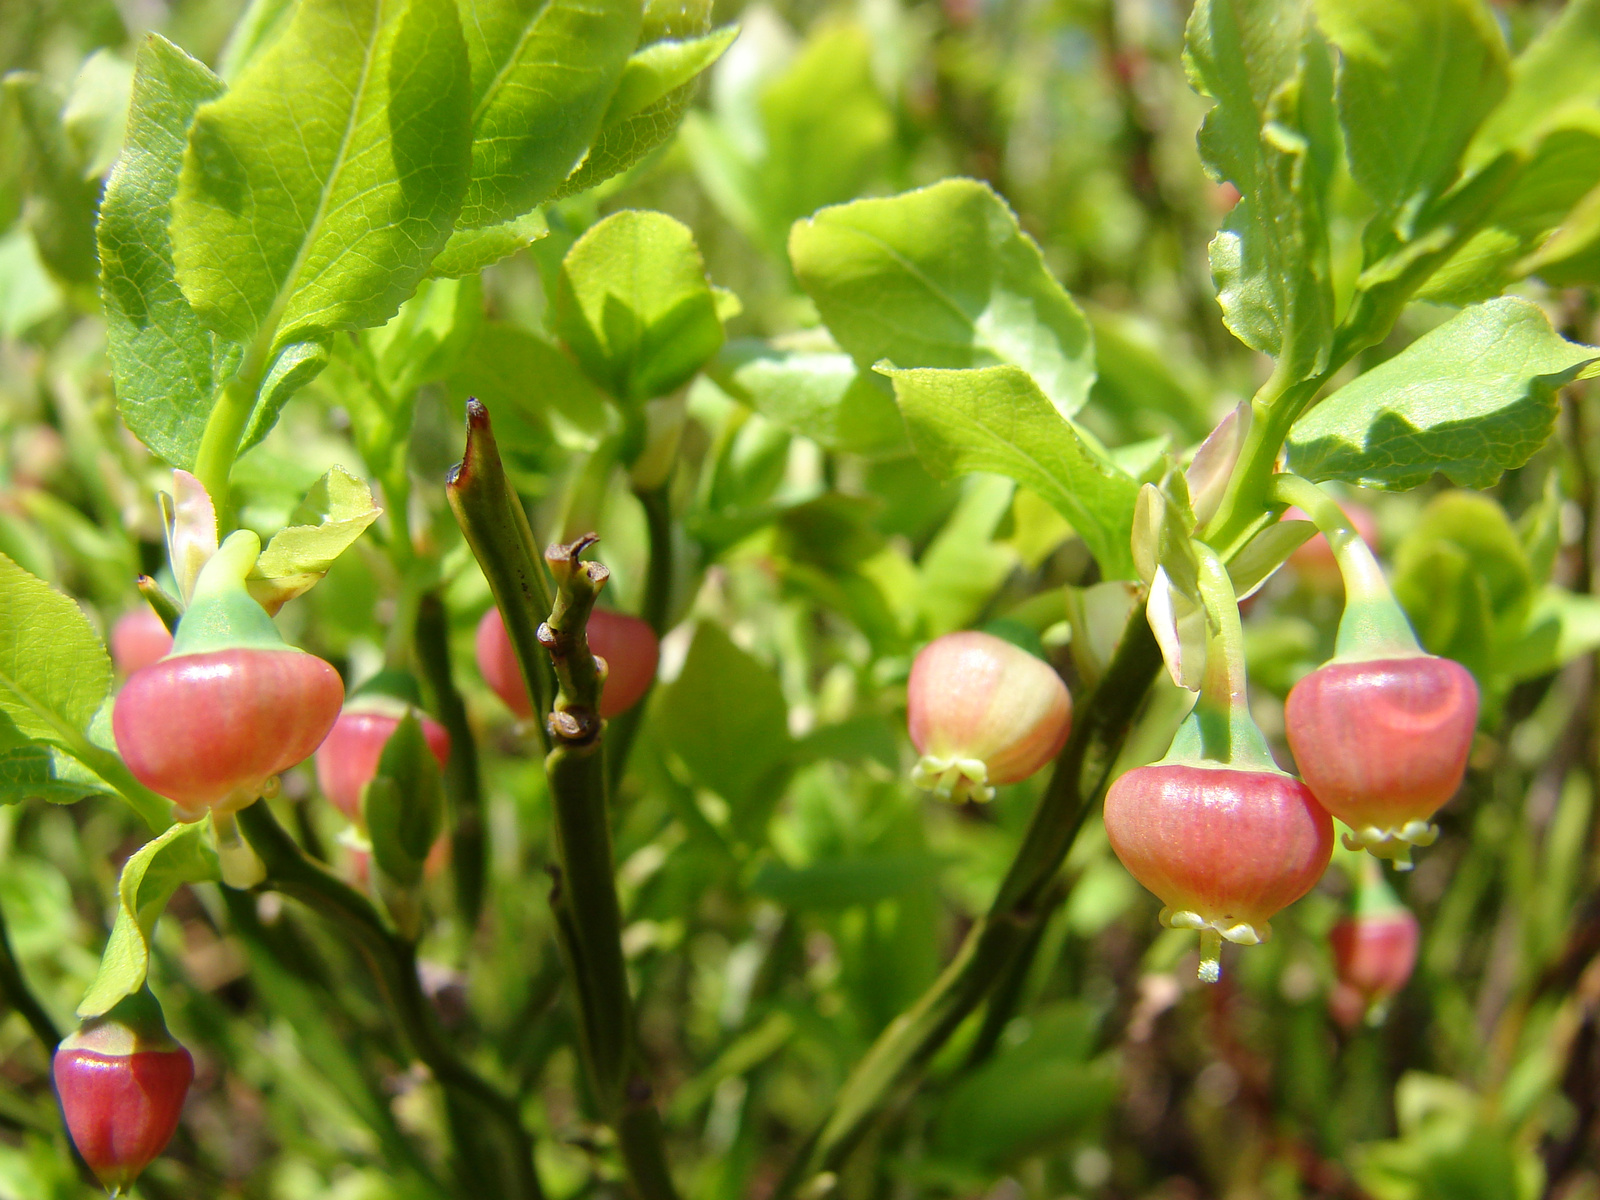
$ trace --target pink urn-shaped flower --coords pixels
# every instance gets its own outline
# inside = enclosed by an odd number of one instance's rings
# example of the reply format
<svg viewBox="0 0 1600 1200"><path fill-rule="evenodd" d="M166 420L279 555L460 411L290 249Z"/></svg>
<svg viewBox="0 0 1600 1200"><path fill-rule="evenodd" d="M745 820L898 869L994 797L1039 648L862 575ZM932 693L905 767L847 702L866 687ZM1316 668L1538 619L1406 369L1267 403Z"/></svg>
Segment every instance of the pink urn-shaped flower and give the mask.
<svg viewBox="0 0 1600 1200"><path fill-rule="evenodd" d="M911 776L917 785L957 802L992 799L996 786L1029 778L1059 753L1070 732L1072 705L1068 689L1049 663L993 635L975 631L946 634L927 645L915 658L908 683L908 725L911 739L921 757Z"/></svg>

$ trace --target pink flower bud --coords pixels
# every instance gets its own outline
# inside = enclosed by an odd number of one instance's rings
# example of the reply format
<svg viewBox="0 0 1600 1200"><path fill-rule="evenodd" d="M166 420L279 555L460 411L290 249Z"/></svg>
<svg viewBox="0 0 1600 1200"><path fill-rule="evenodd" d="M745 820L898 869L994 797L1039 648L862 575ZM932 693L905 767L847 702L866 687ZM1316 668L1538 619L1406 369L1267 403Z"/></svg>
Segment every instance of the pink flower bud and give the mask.
<svg viewBox="0 0 1600 1200"><path fill-rule="evenodd" d="M637 704L653 684L659 660L659 642L651 626L640 618L598 608L590 613L586 633L591 652L604 662L606 671L598 715L604 718L616 716ZM486 682L516 716L525 721L533 717L532 705L513 647L498 608L488 609L477 628L475 647L479 669Z"/></svg>
<svg viewBox="0 0 1600 1200"><path fill-rule="evenodd" d="M123 614L114 624L110 638L110 650L117 674L126 677L171 653L173 638L160 617L148 607L142 607Z"/></svg>
<svg viewBox="0 0 1600 1200"><path fill-rule="evenodd" d="M1215 955L1222 939L1252 945L1270 936L1269 918L1310 891L1330 862L1333 846L1331 820L1307 788L1293 777L1274 772L1162 762L1128 771L1112 785L1105 799L1104 820L1113 850L1134 877L1163 901L1162 924L1202 932L1202 980L1215 981L1219 969Z"/></svg>
<svg viewBox="0 0 1600 1200"><path fill-rule="evenodd" d="M1048 663L1000 638L982 632L968 631L948 634L925 646L915 659L908 684L908 721L910 738L922 757L913 773L914 783L956 801L992 799L995 786L1025 779L1056 757L1070 732L1072 705L1066 686Z"/></svg>
<svg viewBox="0 0 1600 1200"><path fill-rule="evenodd" d="M1345 841L1405 862L1411 844L1427 845L1436 833L1427 821L1455 792L1462 781L1476 723L1479 698L1477 684L1468 670L1450 659L1422 655L1395 659L1332 662L1299 680L1289 694L1285 714L1287 738L1302 777L1324 807L1354 831Z"/></svg>

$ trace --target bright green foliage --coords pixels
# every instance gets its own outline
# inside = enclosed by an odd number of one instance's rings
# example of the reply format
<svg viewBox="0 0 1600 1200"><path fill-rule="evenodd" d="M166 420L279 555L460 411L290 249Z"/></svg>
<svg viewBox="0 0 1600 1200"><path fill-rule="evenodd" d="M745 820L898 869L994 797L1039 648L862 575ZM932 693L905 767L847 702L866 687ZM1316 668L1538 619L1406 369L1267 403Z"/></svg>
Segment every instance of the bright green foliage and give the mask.
<svg viewBox="0 0 1600 1200"><path fill-rule="evenodd" d="M692 113L684 125L684 140L703 186L724 214L756 243L780 248L793 222L826 205L841 203L857 195L882 167L891 152L893 117L873 78L871 33L859 24L834 19L818 26L795 56L787 63L770 27L777 19L765 16L744 35L712 97L713 113Z"/></svg>
<svg viewBox="0 0 1600 1200"><path fill-rule="evenodd" d="M1313 480L1339 480L1398 491L1417 486L1437 470L1464 486L1488 487L1505 469L1523 464L1548 438L1555 418L1557 389L1577 376L1600 352L1559 338L1537 306L1518 298L1504 298L1468 309L1422 337L1404 351L1335 392L1295 425L1289 441L1290 468Z"/></svg>
<svg viewBox="0 0 1600 1200"><path fill-rule="evenodd" d="M1201 0L1193 9L1186 33L1186 60L1194 88L1217 101L1200 128L1201 158L1216 178L1235 184L1242 196L1211 246L1211 262L1226 325L1248 346L1278 358L1288 379L1305 379L1324 369L1330 352L1333 308L1327 241L1327 193L1338 139L1333 118L1331 65L1327 49L1313 27L1306 0Z"/></svg>
<svg viewBox="0 0 1600 1200"><path fill-rule="evenodd" d="M591 449L608 428L612 410L603 392L565 355L548 340L511 324L485 322L450 378L450 392L458 397L477 396L487 405L495 421L496 434L506 446L524 450L539 450L554 442L577 449Z"/></svg>
<svg viewBox="0 0 1600 1200"><path fill-rule="evenodd" d="M770 670L736 645L715 624L699 623L680 675L663 693L655 708L662 734L696 783L719 794L730 806L734 828L744 837L756 835L773 802L773 774L783 768L791 745L783 696Z"/></svg>
<svg viewBox="0 0 1600 1200"><path fill-rule="evenodd" d="M524 215L546 200L573 171L589 149L639 35L641 16L640 0L490 0L463 6L463 20L471 64L471 178L458 223L464 230L499 225Z"/></svg>
<svg viewBox="0 0 1600 1200"><path fill-rule="evenodd" d="M421 881L425 861L442 826L444 801L439 766L431 751L415 713L407 711L384 746L376 773L363 790L362 809L376 864L387 875L402 886L413 887Z"/></svg>
<svg viewBox="0 0 1600 1200"><path fill-rule="evenodd" d="M92 796L111 795L115 791L80 762L51 746L34 744L24 737L8 721L0 726L0 804L14 804L36 799L52 803L71 804Z"/></svg>
<svg viewBox="0 0 1600 1200"><path fill-rule="evenodd" d="M523 216L515 218L501 224L472 229L457 228L429 266L430 277L456 278L475 274L483 268L525 248L549 233L542 210L535 210Z"/></svg>
<svg viewBox="0 0 1600 1200"><path fill-rule="evenodd" d="M108 353L118 381L119 410L129 427L156 453L177 467L192 468L218 383L237 362L239 352L203 327L177 284L167 226L189 127L197 106L221 96L225 86L202 65L158 35L151 35L140 48L124 153L106 185L97 232L108 334Z"/></svg>
<svg viewBox="0 0 1600 1200"><path fill-rule="evenodd" d="M672 136L694 96L698 80L692 77L636 111L624 112L631 105L627 101L615 111L608 110L586 158L553 196L558 200L589 189L633 167ZM695 40L710 29L711 7L709 0L646 0L640 34L641 55L659 42ZM703 47L680 53L662 50L636 63L634 73L672 64L658 76L657 83L679 75L685 66L705 57Z"/></svg>
<svg viewBox="0 0 1600 1200"><path fill-rule="evenodd" d="M1519 146L1531 149L1547 133L1572 123L1583 124L1600 109L1600 4L1593 0L1571 0L1511 64L1509 85L1504 98L1483 122L1469 153L1469 162L1475 166L1501 150Z"/></svg>
<svg viewBox="0 0 1600 1200"><path fill-rule="evenodd" d="M1022 233L1008 206L986 185L970 180L952 180L886 200L866 200L824 210L794 226L789 251L798 280L812 296L833 337L865 369L885 358L897 367L964 368L1010 363L1028 373L1063 417L1081 409L1094 379L1092 341L1088 323L1072 300L1045 268L1036 245Z"/></svg>
<svg viewBox="0 0 1600 1200"><path fill-rule="evenodd" d="M96 978L79 1005L77 1015L84 1019L104 1014L124 998L139 991L146 983L150 957L150 938L156 921L180 884L220 879L216 853L208 843L203 824L176 824L146 844L125 862L118 885L116 918Z"/></svg>
<svg viewBox="0 0 1600 1200"><path fill-rule="evenodd" d="M24 216L44 262L60 277L72 283L85 283L94 277L93 247L81 235L93 225L97 190L96 179L87 173L83 150L74 147L63 117L63 99L49 83L32 72L13 72L4 77L5 104L14 114L29 147L28 163L35 182L34 194Z"/></svg>
<svg viewBox="0 0 1600 1200"><path fill-rule="evenodd" d="M293 515L289 526L275 533L259 557L246 583L252 597L272 614L286 602L306 592L329 571L333 563L380 515L368 485L337 466L320 479Z"/></svg>
<svg viewBox="0 0 1600 1200"><path fill-rule="evenodd" d="M723 344L723 328L700 253L688 228L664 214L632 211L617 214L596 225L575 244L563 262L556 293L554 330L590 376L619 401L631 404L669 393L689 380Z"/></svg>
<svg viewBox="0 0 1600 1200"><path fill-rule="evenodd" d="M836 350L780 349L755 340L730 343L717 365L717 380L730 394L768 418L831 449L866 455L892 452L905 446L904 428L888 389L877 376L859 371L852 357Z"/></svg>
<svg viewBox="0 0 1600 1200"><path fill-rule="evenodd" d="M454 6L449 0L306 0L282 35L253 60L226 97L199 108L191 130L170 227L179 282L206 327L249 347L260 363L288 344L324 338L331 331L381 324L396 312L448 237L466 187L469 102L466 52Z"/></svg>
<svg viewBox="0 0 1600 1200"><path fill-rule="evenodd" d="M1458 162L1480 123L1506 92L1509 57L1495 19L1484 0L1410 0L1400 5L1381 0L1317 0L1316 11L1320 28L1340 54L1337 89L1339 111L1352 176L1380 208L1380 218L1403 237L1409 236L1418 211L1453 183Z"/></svg>
<svg viewBox="0 0 1600 1200"><path fill-rule="evenodd" d="M1026 372L1012 365L966 370L883 370L895 382L896 394L918 455L936 478L978 470L1004 474L1036 492L1068 520L1090 548L1106 578L1134 578L1130 541L1138 482L1095 453L1069 422L1058 413Z"/></svg>
<svg viewBox="0 0 1600 1200"><path fill-rule="evenodd" d="M660 102L671 93L687 85L719 59L738 36L738 27L726 26L703 36L658 41L645 46L629 58L605 115L606 124L617 124Z"/></svg>
<svg viewBox="0 0 1600 1200"><path fill-rule="evenodd" d="M67 596L27 573L9 559L0 555L0 712L23 736L72 750L109 694L113 670L102 643L77 605Z"/></svg>

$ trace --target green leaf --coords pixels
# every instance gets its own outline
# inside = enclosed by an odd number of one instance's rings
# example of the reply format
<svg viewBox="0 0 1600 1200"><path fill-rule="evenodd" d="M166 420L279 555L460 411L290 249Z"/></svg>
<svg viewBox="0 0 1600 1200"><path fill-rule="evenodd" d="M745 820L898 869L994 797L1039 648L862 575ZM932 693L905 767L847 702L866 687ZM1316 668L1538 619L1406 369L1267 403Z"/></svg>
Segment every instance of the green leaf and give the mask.
<svg viewBox="0 0 1600 1200"><path fill-rule="evenodd" d="M502 451L547 452L552 443L570 450L592 450L610 429L614 411L605 396L571 360L547 340L510 323L485 322L447 382L452 398L478 397L488 407Z"/></svg>
<svg viewBox="0 0 1600 1200"><path fill-rule="evenodd" d="M1498 665L1513 680L1535 679L1600 649L1600 598L1577 594L1556 586L1546 586L1533 603L1522 638L1499 657Z"/></svg>
<svg viewBox="0 0 1600 1200"><path fill-rule="evenodd" d="M25 334L58 311L64 300L64 292L48 272L39 256L36 242L24 224L18 223L0 238L0 334L12 339Z"/></svg>
<svg viewBox="0 0 1600 1200"><path fill-rule="evenodd" d="M155 922L180 884L220 879L217 854L207 840L205 824L176 824L138 850L124 865L119 882L116 917L96 977L76 1011L82 1020L101 1015L144 986L149 964L149 941Z"/></svg>
<svg viewBox="0 0 1600 1200"><path fill-rule="evenodd" d="M662 213L628 210L610 216L587 231L573 246L562 263L555 294L554 329L590 377L620 401L633 403L668 394L688 381L718 351L724 336L715 298L706 279L704 263L689 228Z"/></svg>
<svg viewBox="0 0 1600 1200"><path fill-rule="evenodd" d="M122 144L130 106L130 92L134 75L134 66L111 49L101 48L89 56L80 67L61 115L63 130L74 151L74 159L84 165L84 178L94 180L102 178L116 160Z"/></svg>
<svg viewBox="0 0 1600 1200"><path fill-rule="evenodd" d="M275 534L260 555L246 582L250 594L270 613L276 613L284 603L309 591L331 568L335 560L355 542L380 513L366 484L337 466L319 480L292 518L293 524Z"/></svg>
<svg viewBox="0 0 1600 1200"><path fill-rule="evenodd" d="M433 260L428 272L431 277L456 278L475 274L490 265L520 251L548 234L549 228L542 211L536 210L501 224L472 229L457 228L451 235L445 246Z"/></svg>
<svg viewBox="0 0 1600 1200"><path fill-rule="evenodd" d="M53 273L74 284L93 281L96 269L93 233L99 181L87 173L87 163L72 145L62 119L63 98L48 82L34 72L12 71L4 77L4 88L28 145L29 198L23 216L36 242L40 256Z"/></svg>
<svg viewBox="0 0 1600 1200"><path fill-rule="evenodd" d="M1095 1018L1081 1005L1059 1005L1034 1015L1027 1023L1024 1041L1007 1043L999 1054L960 1080L945 1097L932 1131L932 1147L939 1156L991 1171L1024 1155L1040 1153L1083 1132L1114 1103L1118 1092L1117 1073L1110 1061L1085 1062L1094 1042Z"/></svg>
<svg viewBox="0 0 1600 1200"><path fill-rule="evenodd" d="M787 707L774 672L733 643L718 626L703 621L697 625L681 674L663 692L653 711L663 743L679 758L693 782L720 795L732 808L735 821L745 834L759 830L759 822L777 800L777 788L761 788L784 762L792 746L787 724Z"/></svg>
<svg viewBox="0 0 1600 1200"><path fill-rule="evenodd" d="M1026 371L1010 365L966 370L879 368L892 379L914 448L929 472L939 479L978 470L1002 474L1031 489L1065 517L1098 560L1104 579L1135 578L1130 541L1139 483L1093 451L1075 427L1055 410Z"/></svg>
<svg viewBox="0 0 1600 1200"><path fill-rule="evenodd" d="M115 790L75 759L52 747L29 744L0 753L0 804L12 804L33 800L62 804L74 803L90 797L114 794Z"/></svg>
<svg viewBox="0 0 1600 1200"><path fill-rule="evenodd" d="M1036 244L1022 232L1007 204L984 183L958 178L887 199L864 200L824 210L792 227L788 249L799 282L811 295L834 338L864 370L884 359L899 367L962 368L1010 364L1025 370L1062 415L1069 416L1083 406L1094 379L1092 338L1087 320L1045 267Z"/></svg>
<svg viewBox="0 0 1600 1200"><path fill-rule="evenodd" d="M1460 305L1478 302L1499 294L1508 283L1529 273L1537 273L1554 283L1567 283L1563 262L1596 236L1593 214L1600 209L1594 202L1600 192L1600 110L1592 110L1579 122L1551 131L1488 214L1481 229L1418 291L1419 298Z"/></svg>
<svg viewBox="0 0 1600 1200"><path fill-rule="evenodd" d="M835 350L785 349L749 338L726 346L713 372L718 384L732 396L788 430L808 437L830 449L868 455L892 453L905 447L905 428L889 390L879 377L859 370L850 356Z"/></svg>
<svg viewBox="0 0 1600 1200"><path fill-rule="evenodd" d="M1351 174L1401 236L1409 237L1414 216L1455 180L1458 164L1480 123L1507 91L1510 59L1495 18L1482 0L1316 0L1317 19L1328 40L1340 53L1337 94Z"/></svg>
<svg viewBox="0 0 1600 1200"><path fill-rule="evenodd" d="M119 409L129 428L155 453L175 467L192 469L218 385L237 367L239 349L220 340L201 324L176 281L168 225L190 125L197 107L224 94L224 85L203 65L157 34L150 34L139 47L123 154L107 181L97 230L108 345Z"/></svg>
<svg viewBox="0 0 1600 1200"><path fill-rule="evenodd" d="M679 40L666 39L643 48L629 58L605 115L606 123L620 122L659 102L671 92L689 83L718 60L739 34L738 26L728 25L700 37Z"/></svg>
<svg viewBox="0 0 1600 1200"><path fill-rule="evenodd" d="M465 8L467 45L471 62L471 177L458 224L463 229L502 225L543 204L580 163L594 140L642 28L640 0L481 0Z"/></svg>
<svg viewBox="0 0 1600 1200"><path fill-rule="evenodd" d="M1226 325L1245 344L1277 358L1294 379L1310 378L1325 367L1331 346L1333 299L1329 275L1326 194L1336 158L1337 134L1333 117L1329 53L1310 22L1306 0L1198 0L1186 29L1186 62L1194 89L1217 101L1205 118L1198 138L1202 157L1214 177L1234 183L1242 196L1210 247L1211 262Z"/></svg>
<svg viewBox="0 0 1600 1200"><path fill-rule="evenodd" d="M388 323L363 335L374 358L385 390L394 401L403 401L424 384L448 377L456 368L477 335L483 319L483 291L476 278L432 280L425 282Z"/></svg>
<svg viewBox="0 0 1600 1200"><path fill-rule="evenodd" d="M1468 153L1469 166L1478 166L1505 149L1530 149L1550 131L1591 117L1600 103L1600 0L1571 0L1511 64L1509 88L1500 103L1484 120Z"/></svg>
<svg viewBox="0 0 1600 1200"><path fill-rule="evenodd" d="M452 0L303 0L287 29L252 61L229 94L196 111L173 208L171 231L179 284L205 325L229 339L248 344L260 363L284 345L385 322L413 290L448 237L467 184L470 94L465 45Z"/></svg>
<svg viewBox="0 0 1600 1200"><path fill-rule="evenodd" d="M584 191L631 168L672 137L694 97L699 82L696 76L638 111L626 116L606 116L583 162L551 197L558 200ZM660 41L696 39L709 31L712 6L710 0L647 0L638 44L643 50Z"/></svg>
<svg viewBox="0 0 1600 1200"><path fill-rule="evenodd" d="M762 863L749 885L748 891L771 900L786 909L802 911L832 910L873 904L935 887L945 860L931 853L891 853L820 861L798 868L770 859Z"/></svg>
<svg viewBox="0 0 1600 1200"><path fill-rule="evenodd" d="M382 749L376 773L363 790L362 811L371 841L374 859L383 871L402 886L413 887L422 880L424 864L443 823L443 794L440 768L429 747L415 712L407 711Z"/></svg>
<svg viewBox="0 0 1600 1200"><path fill-rule="evenodd" d="M1315 481L1337 480L1391 490L1408 490L1440 471L1461 486L1489 487L1505 469L1522 465L1549 438L1556 412L1555 392L1600 356L1600 350L1566 341L1555 333L1542 311L1528 300L1506 297L1465 310L1318 404L1292 427L1288 443L1289 469Z"/></svg>
<svg viewBox="0 0 1600 1200"><path fill-rule="evenodd" d="M67 596L27 573L5 556L0 556L0 710L24 736L70 749L88 727L112 687L112 666L102 643L77 605Z"/></svg>

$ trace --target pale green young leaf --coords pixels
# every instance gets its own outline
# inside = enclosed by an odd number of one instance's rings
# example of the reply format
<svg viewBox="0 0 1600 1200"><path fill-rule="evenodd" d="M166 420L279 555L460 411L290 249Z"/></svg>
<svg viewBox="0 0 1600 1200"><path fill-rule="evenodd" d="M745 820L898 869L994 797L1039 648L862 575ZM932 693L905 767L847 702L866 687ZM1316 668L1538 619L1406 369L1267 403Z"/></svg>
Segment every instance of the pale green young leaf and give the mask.
<svg viewBox="0 0 1600 1200"><path fill-rule="evenodd" d="M1571 0L1511 64L1509 88L1500 103L1484 120L1466 155L1469 167L1477 167L1505 149L1532 149L1546 134L1575 120L1585 121L1600 108L1600 0Z"/></svg>
<svg viewBox="0 0 1600 1200"><path fill-rule="evenodd" d="M728 25L702 36L683 39L667 39L645 46L629 58L605 115L606 123L620 122L659 102L672 92L688 84L717 61L739 34L738 26Z"/></svg>
<svg viewBox="0 0 1600 1200"><path fill-rule="evenodd" d="M1600 598L1580 594L1553 585L1545 587L1532 604L1521 639L1510 646L1498 659L1498 663L1513 680L1533 679L1549 673L1600 648Z"/></svg>
<svg viewBox="0 0 1600 1200"><path fill-rule="evenodd" d="M463 230L504 224L543 204L580 163L594 139L641 31L641 0L482 0L462 7L471 66L472 140L471 178L458 223Z"/></svg>
<svg viewBox="0 0 1600 1200"><path fill-rule="evenodd" d="M366 483L336 466L320 479L291 518L294 523L275 534L260 555L246 582L250 594L270 613L276 613L284 603L307 592L328 572L337 558L354 543L381 512Z"/></svg>
<svg viewBox="0 0 1600 1200"><path fill-rule="evenodd" d="M444 246L464 193L469 162L470 89L465 46L452 0L303 0L285 31L254 58L229 94L198 109L192 126L170 225L178 280L204 324L224 336L249 345L262 363L279 347L386 321L416 286L436 252Z"/></svg>
<svg viewBox="0 0 1600 1200"><path fill-rule="evenodd" d="M0 238L0 335L10 338L18 337L59 311L64 299L63 291L46 269L39 256L36 243L25 225L19 222Z"/></svg>
<svg viewBox="0 0 1600 1200"><path fill-rule="evenodd" d="M1462 486L1481 488L1491 485L1504 470L1522 465L1550 436L1556 413L1556 390L1600 357L1600 349L1572 343L1558 336L1541 310L1529 301L1506 296L1465 310L1417 340L1404 351L1362 375L1311 409L1291 430L1288 443L1289 469L1315 481L1336 480L1392 490L1411 489L1440 471Z"/></svg>
<svg viewBox="0 0 1600 1200"><path fill-rule="evenodd" d="M476 274L485 267L512 255L548 235L549 229L543 211L537 210L500 224L471 229L457 228L451 235L445 246L430 264L428 275L435 278L456 278Z"/></svg>
<svg viewBox="0 0 1600 1200"><path fill-rule="evenodd" d="M88 175L88 164L71 143L62 119L64 98L44 77L32 71L12 71L4 76L4 96L19 120L20 130L28 147L27 159L29 200L23 216L36 242L39 255L52 272L70 283L86 283L94 280L96 269L93 231L99 180Z"/></svg>
<svg viewBox="0 0 1600 1200"><path fill-rule="evenodd" d="M551 199L560 199L583 192L631 168L663 144L675 133L697 91L699 79L697 75L631 115L605 118L583 162L558 188ZM712 6L710 0L646 0L639 40L640 50L665 40L682 41L701 37L709 31Z"/></svg>
<svg viewBox="0 0 1600 1200"><path fill-rule="evenodd" d="M717 382L726 392L784 428L808 437L826 448L871 456L893 452L906 446L904 426L888 386L876 375L860 371L851 356L835 349L788 348L754 340L743 340L727 346L712 371Z"/></svg>
<svg viewBox="0 0 1600 1200"><path fill-rule="evenodd" d="M216 852L208 842L205 823L175 824L140 849L124 865L118 885L117 912L98 973L76 1012L82 1020L105 1014L120 1001L145 985L150 955L149 941L157 919L180 884L221 879Z"/></svg>
<svg viewBox="0 0 1600 1200"><path fill-rule="evenodd" d="M1536 275L1553 286L1564 287L1593 286L1600 282L1600 179L1596 185L1576 204L1553 236L1516 267L1518 272Z"/></svg>
<svg viewBox="0 0 1600 1200"><path fill-rule="evenodd" d="M1479 125L1507 91L1510 59L1495 18L1484 0L1316 0L1317 17L1324 34L1340 54L1337 95L1351 174L1401 236L1408 237L1415 214L1454 182L1459 162Z"/></svg>
<svg viewBox="0 0 1600 1200"><path fill-rule="evenodd" d="M103 177L118 157L127 123L134 70L133 64L109 48L101 48L89 56L80 67L61 113L63 130L78 162L82 163L85 178L97 180Z"/></svg>
<svg viewBox="0 0 1600 1200"><path fill-rule="evenodd" d="M967 370L878 368L892 379L913 445L925 467L938 479L979 470L1004 475L1034 491L1066 518L1098 561L1104 579L1128 579L1136 577L1131 550L1132 519L1138 492L1138 482L1095 453L1073 425L1056 411L1030 376L1018 366L1002 365Z"/></svg>
<svg viewBox="0 0 1600 1200"><path fill-rule="evenodd" d="M1082 408L1094 379L1092 336L1084 315L1045 267L1037 245L1022 232L1012 211L988 186L975 180L955 179L886 199L870 199L825 209L793 226L788 249L798 280L812 297L835 340L865 369L884 359L900 367L963 368L1013 364L1029 374L1062 416Z"/></svg>
<svg viewBox="0 0 1600 1200"><path fill-rule="evenodd" d="M392 400L402 401L423 384L449 376L472 343L483 320L483 288L478 278L440 279L425 282L388 323L363 335L384 387Z"/></svg>
<svg viewBox="0 0 1600 1200"><path fill-rule="evenodd" d="M149 34L139 49L124 150L105 187L97 230L108 345L119 409L128 427L158 455L176 467L192 468L219 382L237 365L239 351L202 326L175 279L168 225L190 124L199 105L223 95L224 86L206 67L157 34Z"/></svg>
<svg viewBox="0 0 1600 1200"><path fill-rule="evenodd" d="M667 394L688 381L720 348L724 336L715 297L706 279L703 260L688 227L661 213L628 210L612 215L585 232L563 260L556 288L553 328L590 377L620 401L634 403Z"/></svg>
<svg viewBox="0 0 1600 1200"><path fill-rule="evenodd" d="M71 749L78 743L110 691L113 673L110 659L84 614L72 600L0 554L0 710L24 736Z"/></svg>
<svg viewBox="0 0 1600 1200"><path fill-rule="evenodd" d="M742 824L740 810L754 805L767 812L776 796L761 794L761 783L783 763L791 748L786 706L775 673L738 646L715 623L699 623L679 677L663 689L653 716L661 741L679 759L695 783L717 793L735 809L735 821Z"/></svg>
<svg viewBox="0 0 1600 1200"><path fill-rule="evenodd" d="M1283 360L1279 368L1294 378L1308 378L1324 368L1331 345L1333 302L1328 263L1327 192L1337 147L1329 53L1310 20L1307 0L1198 0L1187 24L1185 58L1193 88L1216 101L1203 122L1198 141L1202 157L1215 178L1233 183L1243 195L1209 249L1226 326L1248 346Z"/></svg>
<svg viewBox="0 0 1600 1200"><path fill-rule="evenodd" d="M791 224L825 206L841 203L861 194L884 167L894 142L895 118L873 74L873 35L860 21L833 20L818 23L793 62L753 98L760 114L764 152L751 173L766 238L779 247Z"/></svg>
<svg viewBox="0 0 1600 1200"><path fill-rule="evenodd" d="M1584 232L1593 203L1586 200L1600 185L1600 108L1572 113L1568 124L1548 132L1484 221L1484 227L1432 276L1418 294L1419 298L1460 305L1478 302L1499 294L1508 283L1534 272L1552 283L1565 284L1567 264L1579 247L1593 237L1594 231Z"/></svg>

